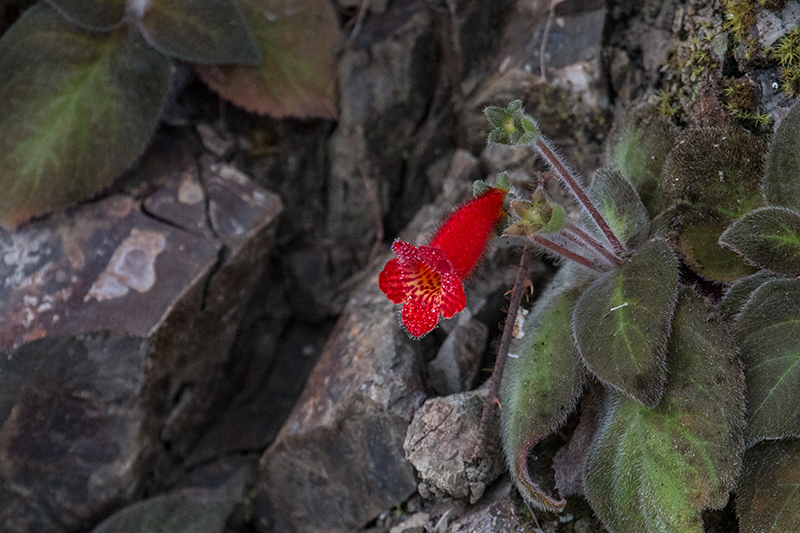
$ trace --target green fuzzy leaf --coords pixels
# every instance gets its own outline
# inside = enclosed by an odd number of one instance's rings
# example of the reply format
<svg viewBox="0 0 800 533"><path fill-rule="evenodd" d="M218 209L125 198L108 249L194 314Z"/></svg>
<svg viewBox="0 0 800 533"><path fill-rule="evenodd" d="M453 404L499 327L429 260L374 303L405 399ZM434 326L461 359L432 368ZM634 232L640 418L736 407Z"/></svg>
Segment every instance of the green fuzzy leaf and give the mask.
<svg viewBox="0 0 800 533"><path fill-rule="evenodd" d="M720 307L723 318L730 321L734 319L741 311L755 290L768 281L779 278L776 274L767 270L760 270L754 274L737 280L726 292L720 303Z"/></svg>
<svg viewBox="0 0 800 533"><path fill-rule="evenodd" d="M645 243L635 255L623 262L617 271L608 273L598 279L587 288L576 305L573 320L574 335L581 355L589 368L600 380L648 407L654 407L661 397L666 379L665 370L665 351L678 291L678 262L664 241L654 240Z"/></svg>
<svg viewBox="0 0 800 533"><path fill-rule="evenodd" d="M120 24L125 14L126 0L48 0L55 7L71 22L89 30L108 30Z"/></svg>
<svg viewBox="0 0 800 533"><path fill-rule="evenodd" d="M201 489L187 490L150 498L126 507L114 514L92 530L92 533L151 533L155 532L182 533L218 533L224 530L225 523L234 506L234 501L227 498L216 497Z"/></svg>
<svg viewBox="0 0 800 533"><path fill-rule="evenodd" d="M561 426L574 408L581 394L584 369L571 337L570 320L573 307L582 287L567 288L557 285L542 296L526 319L523 338L517 345L513 346L503 374L501 394L502 403L501 418L503 443L510 470L520 492L528 503L538 508L554 512L563 509L565 503L546 495L530 478L527 465L528 455L534 445Z"/></svg>
<svg viewBox="0 0 800 533"><path fill-rule="evenodd" d="M739 518L739 533L783 533L800 531L800 500L797 496L800 491L800 440L792 439L781 440L759 443L744 454L743 470L737 486L736 512Z"/></svg>
<svg viewBox="0 0 800 533"><path fill-rule="evenodd" d="M651 218L655 217L665 206L662 189L663 174L666 157L674 143L679 130L671 121L651 107L639 106L616 122L607 143L607 162L618 170L631 182L638 192Z"/></svg>
<svg viewBox="0 0 800 533"><path fill-rule="evenodd" d="M95 33L77 29L46 4L37 4L24 13L0 40L0 169L0 190L0 223L8 229L32 217L76 201L85 199L107 186L136 160L144 149L156 126L168 87L171 62L146 44L138 34L123 27L111 33Z"/></svg>
<svg viewBox="0 0 800 533"><path fill-rule="evenodd" d="M747 214L733 223L720 237L720 242L743 256L746 261L754 265L784 274L793 275L800 275L800 214L793 210L781 207L765 207Z"/></svg>
<svg viewBox="0 0 800 533"><path fill-rule="evenodd" d="M614 396L584 464L586 495L593 509L609 531L616 533L703 532L701 512L705 508L723 508L735 483L741 462L744 425L743 376L733 340L711 305L689 288L683 287L677 304L667 357L669 378L661 402L652 411L624 397Z"/></svg>
<svg viewBox="0 0 800 533"><path fill-rule="evenodd" d="M139 25L143 35L156 49L168 56L189 62L205 64L240 64L257 65L261 60L261 53L253 39L243 14L235 0L158 0L147 3L143 13L136 13L140 16Z"/></svg>
<svg viewBox="0 0 800 533"><path fill-rule="evenodd" d="M734 327L734 332L738 340L744 364L747 384L748 414L748 439L751 444L766 438L800 437L800 279L776 279L765 283L755 290L747 303L739 314Z"/></svg>
<svg viewBox="0 0 800 533"><path fill-rule="evenodd" d="M800 212L800 106L795 105L780 124L774 135L766 158L765 171L763 179L763 191L768 204L787 207Z"/></svg>
<svg viewBox="0 0 800 533"><path fill-rule="evenodd" d="M632 237L647 227L649 219L646 209L634 187L619 171L611 169L600 169L595 174L588 192L589 196L614 233L622 242L626 242Z"/></svg>
<svg viewBox="0 0 800 533"><path fill-rule="evenodd" d="M332 3L327 0L240 0L239 2L263 60L256 66L233 65L225 66L197 66L197 71L205 82L222 97L249 111L279 117L333 117L335 113L336 52L340 39L339 24Z"/></svg>
<svg viewBox="0 0 800 533"><path fill-rule="evenodd" d="M730 281L755 272L734 253L718 244L719 236L734 220L764 204L760 186L760 181L764 143L740 128L694 128L681 133L665 161L664 193L676 203L680 229L679 241L681 250L690 266L701 275L719 281Z"/></svg>

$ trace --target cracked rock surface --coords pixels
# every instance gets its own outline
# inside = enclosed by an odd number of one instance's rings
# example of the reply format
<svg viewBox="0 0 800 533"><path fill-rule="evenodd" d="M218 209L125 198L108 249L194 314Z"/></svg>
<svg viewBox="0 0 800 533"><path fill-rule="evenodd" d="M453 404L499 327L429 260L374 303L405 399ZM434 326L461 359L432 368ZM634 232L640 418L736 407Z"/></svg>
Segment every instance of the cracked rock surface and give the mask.
<svg viewBox="0 0 800 533"><path fill-rule="evenodd" d="M169 175L155 175L144 198L118 193L59 215L33 223L12 234L0 233L0 325L1 428L0 437L0 517L4 531L61 531L78 529L138 494L150 476L155 459L166 442L175 451L192 444L214 401L218 375L226 367L246 297L262 271L273 240L274 226L282 208L280 199L229 165L201 157L200 169L184 144L175 141L161 152L156 151L140 168L152 171L159 167Z"/></svg>

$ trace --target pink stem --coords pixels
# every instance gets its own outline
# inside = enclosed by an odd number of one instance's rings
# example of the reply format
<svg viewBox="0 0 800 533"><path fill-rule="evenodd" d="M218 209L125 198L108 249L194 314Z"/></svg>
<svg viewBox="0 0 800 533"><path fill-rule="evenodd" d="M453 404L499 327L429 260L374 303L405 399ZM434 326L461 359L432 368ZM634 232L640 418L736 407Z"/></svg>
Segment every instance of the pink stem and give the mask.
<svg viewBox="0 0 800 533"><path fill-rule="evenodd" d="M534 142L535 146L540 152L548 163L568 186L579 201L587 210L590 215L595 221L600 229L611 244L617 253L625 251L625 247L614 234L605 220L590 200L582 188L577 182L570 172L546 143L541 136L538 136Z"/></svg>
<svg viewBox="0 0 800 533"><path fill-rule="evenodd" d="M585 231L579 227L571 224L565 229L565 235L568 239L570 234L576 237L606 258L612 265L617 266L621 265L621 260Z"/></svg>
<svg viewBox="0 0 800 533"><path fill-rule="evenodd" d="M545 238L538 235L532 235L531 239L535 242L549 249L557 254L572 260L584 266L593 270L598 270L596 266L592 261L561 246Z"/></svg>

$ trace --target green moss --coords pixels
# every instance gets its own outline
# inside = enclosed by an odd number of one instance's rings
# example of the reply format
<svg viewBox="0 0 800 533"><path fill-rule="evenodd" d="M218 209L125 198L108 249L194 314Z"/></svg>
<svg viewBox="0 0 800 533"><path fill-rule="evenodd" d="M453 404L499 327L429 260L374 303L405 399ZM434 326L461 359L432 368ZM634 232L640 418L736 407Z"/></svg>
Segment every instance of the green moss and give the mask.
<svg viewBox="0 0 800 533"><path fill-rule="evenodd" d="M743 41L747 36L747 31L750 26L756 23L756 14L755 10L756 4L749 0L722 0L722 6L725 18L723 30L729 32L733 35L734 39L737 44Z"/></svg>
<svg viewBox="0 0 800 533"><path fill-rule="evenodd" d="M666 90L663 90L658 93L658 100L657 109L660 114L670 118L675 118L681 110L679 103L677 94Z"/></svg>
<svg viewBox="0 0 800 533"><path fill-rule="evenodd" d="M745 78L739 79L725 79L722 83L723 85L721 97L722 106L726 113L735 118L745 127L752 130L762 131L771 123L771 118L769 114L761 111L756 105L756 99L755 90L752 84Z"/></svg>

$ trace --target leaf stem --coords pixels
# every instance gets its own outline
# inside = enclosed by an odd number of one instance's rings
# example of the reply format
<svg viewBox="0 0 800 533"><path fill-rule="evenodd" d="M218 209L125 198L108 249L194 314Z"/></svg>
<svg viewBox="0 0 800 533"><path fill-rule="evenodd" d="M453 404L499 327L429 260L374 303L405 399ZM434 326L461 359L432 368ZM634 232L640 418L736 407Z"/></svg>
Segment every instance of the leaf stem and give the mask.
<svg viewBox="0 0 800 533"><path fill-rule="evenodd" d="M599 253L614 266L619 266L622 260L581 228L571 223L564 231L565 237L570 238L570 234L578 239L583 243L586 244Z"/></svg>
<svg viewBox="0 0 800 533"><path fill-rule="evenodd" d="M481 455L488 441L489 429L494 412L494 408L511 342L517 314L525 288L527 273L532 258L533 246L531 240L526 240L521 257L518 271L512 291L511 298L499 346L493 371L490 380L488 394L484 406L481 419L481 437L476 458Z"/></svg>
<svg viewBox="0 0 800 533"><path fill-rule="evenodd" d="M592 270L598 271L597 266L590 260L576 253L571 251L566 248L539 235L533 235L529 238L535 242L557 254L574 261Z"/></svg>
<svg viewBox="0 0 800 533"><path fill-rule="evenodd" d="M568 186L574 195L587 211L597 224L616 252L624 252L625 248L611 230L608 224L590 200L583 189L566 166L562 163L560 159L553 151L542 135L538 135L534 141L534 145L555 172Z"/></svg>

